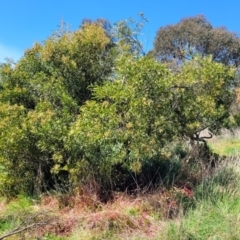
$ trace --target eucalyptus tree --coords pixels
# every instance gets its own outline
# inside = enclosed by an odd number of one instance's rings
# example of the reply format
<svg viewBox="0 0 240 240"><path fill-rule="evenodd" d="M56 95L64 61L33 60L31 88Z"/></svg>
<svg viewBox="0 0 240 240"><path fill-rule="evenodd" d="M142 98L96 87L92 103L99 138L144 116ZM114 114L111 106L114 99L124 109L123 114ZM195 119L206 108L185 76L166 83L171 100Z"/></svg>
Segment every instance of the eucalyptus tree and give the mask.
<svg viewBox="0 0 240 240"><path fill-rule="evenodd" d="M240 62L240 40L239 36L235 33L229 31L224 27L213 27L211 23L202 15L197 15L199 16L183 18L179 23L165 26L158 29L154 42L154 46L153 51L154 56L163 61L173 61L178 63L188 59L191 59L197 54L202 56L211 55L213 60L228 65L239 66Z"/></svg>

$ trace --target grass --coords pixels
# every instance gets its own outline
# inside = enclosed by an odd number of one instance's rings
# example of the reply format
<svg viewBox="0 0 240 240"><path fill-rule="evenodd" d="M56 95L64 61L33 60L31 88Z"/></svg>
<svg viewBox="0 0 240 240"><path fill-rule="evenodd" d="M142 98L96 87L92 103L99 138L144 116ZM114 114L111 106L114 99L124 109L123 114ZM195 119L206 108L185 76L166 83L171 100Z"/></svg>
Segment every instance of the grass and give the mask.
<svg viewBox="0 0 240 240"><path fill-rule="evenodd" d="M222 156L226 156L239 155L240 151L240 140L236 139L230 140L230 141L226 139L221 139L217 141L212 143L211 141L210 144L211 150L212 148L214 152Z"/></svg>
<svg viewBox="0 0 240 240"><path fill-rule="evenodd" d="M13 200L7 204L5 200L3 198L1 202L0 217L0 234L9 229L12 229L20 224L21 220L21 216L22 217L32 211L31 207L32 203L30 199L24 196L19 196L18 198Z"/></svg>
<svg viewBox="0 0 240 240"><path fill-rule="evenodd" d="M234 132L227 130L222 130L222 132L220 136L214 137L208 142L210 147L213 151L221 156L231 156L235 155L236 156L240 154L240 130L238 129L237 128Z"/></svg>
<svg viewBox="0 0 240 240"><path fill-rule="evenodd" d="M169 224L168 230L163 239L175 240L192 239L200 240L211 239L227 239L231 240L240 239L240 198L239 200L240 192L240 178L238 165L240 158L231 159L228 164L224 163L211 179L208 179L197 187L195 195L196 199L196 206L188 211L186 215L178 221L174 221ZM232 174L233 175L229 178L228 174ZM224 182L224 177L226 178Z"/></svg>

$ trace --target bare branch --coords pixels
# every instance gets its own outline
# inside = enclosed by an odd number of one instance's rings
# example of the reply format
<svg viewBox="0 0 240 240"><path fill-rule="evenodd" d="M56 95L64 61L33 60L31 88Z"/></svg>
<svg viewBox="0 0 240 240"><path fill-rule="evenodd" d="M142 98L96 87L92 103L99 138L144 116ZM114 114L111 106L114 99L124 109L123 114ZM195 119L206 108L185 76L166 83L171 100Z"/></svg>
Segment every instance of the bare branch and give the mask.
<svg viewBox="0 0 240 240"><path fill-rule="evenodd" d="M20 228L22 227L18 227L13 230L10 232L2 236L0 236L0 240L1 240L8 237L22 232L29 229L34 227L37 226L47 225L49 223L45 222L41 222L37 223L34 223L27 226Z"/></svg>

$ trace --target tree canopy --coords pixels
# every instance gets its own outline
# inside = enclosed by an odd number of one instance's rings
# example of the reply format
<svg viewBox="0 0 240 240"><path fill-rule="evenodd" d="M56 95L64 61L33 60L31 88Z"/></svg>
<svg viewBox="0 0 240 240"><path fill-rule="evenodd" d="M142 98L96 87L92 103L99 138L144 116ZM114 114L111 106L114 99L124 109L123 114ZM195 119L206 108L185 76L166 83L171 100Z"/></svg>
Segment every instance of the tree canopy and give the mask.
<svg viewBox="0 0 240 240"><path fill-rule="evenodd" d="M1 73L0 108L2 113L1 122L1 151L2 165L6 167L12 186L18 191L40 192L52 187L59 182L63 182L67 181L68 172L63 169L68 158L68 154L64 149L64 145L63 141L67 134L70 125L74 120L79 112L79 108L85 101L91 97L91 92L88 87L95 84L99 84L107 78L112 71L113 61L113 55L111 52L113 47L113 43L108 33L103 26L101 22L84 22L82 26L76 31L71 31L66 29L62 29L51 36L41 44L37 43L31 49L27 49L24 56L14 66L9 63L1 64L0 75ZM8 127L4 126L9 122ZM60 175L64 176L62 180Z"/></svg>
<svg viewBox="0 0 240 240"><path fill-rule="evenodd" d="M240 62L240 40L239 36L235 33L230 32L224 27L220 27L214 28L211 24L203 15L197 15L199 16L184 18L179 23L162 27L158 30L154 42L154 47L153 52L156 57L161 60L166 61L174 60L175 62L182 61L188 59L192 59L196 54L200 54L201 56L212 55L213 60L221 63L235 66L239 66Z"/></svg>

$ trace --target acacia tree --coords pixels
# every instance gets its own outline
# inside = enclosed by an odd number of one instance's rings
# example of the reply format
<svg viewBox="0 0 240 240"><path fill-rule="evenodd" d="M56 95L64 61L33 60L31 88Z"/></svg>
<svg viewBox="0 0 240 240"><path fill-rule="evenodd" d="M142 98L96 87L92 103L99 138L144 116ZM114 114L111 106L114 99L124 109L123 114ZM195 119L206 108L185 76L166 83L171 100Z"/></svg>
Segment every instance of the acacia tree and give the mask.
<svg viewBox="0 0 240 240"><path fill-rule="evenodd" d="M14 66L9 63L3 64L0 69L1 83L0 91L1 133L0 148L1 162L5 170L5 180L7 187L14 189L14 194L20 191L32 193L38 193L54 187L59 183L67 185L69 171L65 168L68 154L64 147L63 141L68 131L70 125L75 119L79 111L79 107L88 99L91 98L91 91L87 88L91 85L102 83L112 71L113 61L112 47L114 46L109 35L100 22L86 22L77 30L72 32L64 29L54 34L41 44L38 43L26 51L24 57ZM4 127L13 115L8 128ZM16 114L11 110L15 108Z"/></svg>
<svg viewBox="0 0 240 240"><path fill-rule="evenodd" d="M198 138L198 134L203 130L208 128L213 134L218 134L222 127L230 121L231 121L230 114L230 108L235 95L235 88L238 83L235 73L235 69L213 61L211 57L200 58L202 57L196 57L191 61L184 63L180 71L175 74L176 80L175 85L171 88L172 94L173 92L172 110L175 116L175 124L178 125L178 132L180 137L188 137L192 139Z"/></svg>
<svg viewBox="0 0 240 240"><path fill-rule="evenodd" d="M168 144L180 138L186 137L192 139L196 138L202 129L209 128L216 134L224 123L229 120L228 110L234 95L235 75L234 69L215 62L210 58L195 58L191 61L186 63L177 73L171 72L165 64L159 63L150 57L141 57L137 59L133 57L126 56L121 58L117 63L117 76L114 82L108 82L93 89L94 95L94 100L87 101L85 105L81 107L81 111L75 123L72 124L65 146L72 152L69 163L72 172L73 182L78 183L80 179L85 179L90 174L106 188L113 185L117 179L117 174L113 177L112 173L118 165L128 170L132 175L141 172L143 166L156 160L160 161L169 159L172 153L168 151Z"/></svg>
<svg viewBox="0 0 240 240"><path fill-rule="evenodd" d="M152 50L152 55L159 60L167 63L172 70L177 71L181 68L184 62L191 60L197 56L203 57L206 56L211 55L212 60L229 66L235 67L238 73L235 77L234 83L231 89L235 95L235 99L234 101L227 99L220 101L223 104L231 105L230 109L227 114L231 114L234 120L231 124L232 127L239 124L239 82L239 70L238 70L240 62L240 39L238 35L229 31L223 27L213 27L209 21L203 15L199 15L194 17L183 18L179 23L162 27L158 31L155 38L153 52ZM179 116L183 114L179 109ZM212 94L213 93L207 90L208 94ZM207 97L203 91L203 96ZM192 101L192 105L194 105L194 101ZM213 78L209 76L211 80ZM197 119L198 115L196 115Z"/></svg>
<svg viewBox="0 0 240 240"><path fill-rule="evenodd" d="M202 56L211 55L213 60L228 65L239 66L240 62L240 40L237 34L228 31L226 28L222 27L214 28L208 20L204 16L200 15L199 16L184 18L179 23L172 25L168 25L159 29L155 38L153 52L154 56L163 61L174 61L178 63L183 61L187 59L191 59L197 54Z"/></svg>
<svg viewBox="0 0 240 240"><path fill-rule="evenodd" d="M113 185L116 179L111 179L111 174L114 165L119 164L133 173L141 169L142 162L159 154L162 146L174 136L171 126L167 124L165 111L168 111L167 102L169 98L160 96L167 93L166 89L171 83L171 77L167 69L153 60L148 58L142 58L137 61L130 57L122 57L117 65L117 77L114 82L107 82L102 86L94 88L94 100L87 101L85 105L81 107L81 111L75 123L72 124L66 144L72 153L70 160L74 181L79 182L79 178L83 179L90 175L96 179L105 187L112 181ZM160 135L164 135L165 137L159 138ZM162 114L161 118L158 117Z"/></svg>

